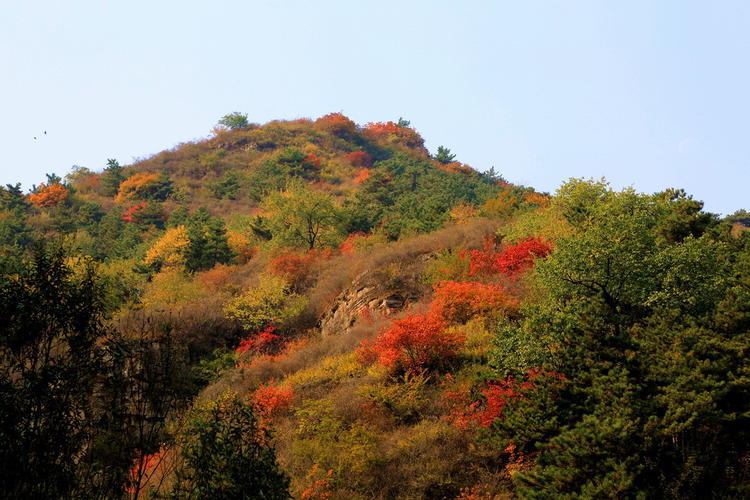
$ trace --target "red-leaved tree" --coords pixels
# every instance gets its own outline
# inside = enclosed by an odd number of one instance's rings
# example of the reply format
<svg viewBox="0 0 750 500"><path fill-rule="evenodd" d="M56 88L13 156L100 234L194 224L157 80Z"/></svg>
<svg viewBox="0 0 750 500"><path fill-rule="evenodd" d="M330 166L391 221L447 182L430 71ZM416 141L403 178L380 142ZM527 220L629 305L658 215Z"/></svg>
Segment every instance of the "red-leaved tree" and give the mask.
<svg viewBox="0 0 750 500"><path fill-rule="evenodd" d="M464 322L478 315L503 315L518 309L518 302L503 286L495 285L488 285L476 282L441 281L434 285L434 295L429 310L435 315L441 317L449 322Z"/></svg>

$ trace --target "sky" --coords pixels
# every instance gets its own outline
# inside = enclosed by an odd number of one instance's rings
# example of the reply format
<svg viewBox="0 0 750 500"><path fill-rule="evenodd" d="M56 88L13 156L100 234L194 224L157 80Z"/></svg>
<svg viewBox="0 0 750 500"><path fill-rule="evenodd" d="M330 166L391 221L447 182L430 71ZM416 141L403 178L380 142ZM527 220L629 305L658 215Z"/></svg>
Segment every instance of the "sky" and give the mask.
<svg viewBox="0 0 750 500"><path fill-rule="evenodd" d="M705 202L707 211L728 214L750 205L747 194L750 177L750 1L493 1L404 0L226 1L0 0L0 184L21 182L26 189L45 180L45 173L67 174L75 164L99 171L110 157L125 165L181 143L207 137L220 117L234 111L247 113L251 122L263 123L275 119L315 118L339 110L360 124L406 118L422 135L431 151L444 144L463 162L483 171L493 167L509 181L552 192L569 177L606 178L617 189L629 186L650 193L677 186Z"/></svg>

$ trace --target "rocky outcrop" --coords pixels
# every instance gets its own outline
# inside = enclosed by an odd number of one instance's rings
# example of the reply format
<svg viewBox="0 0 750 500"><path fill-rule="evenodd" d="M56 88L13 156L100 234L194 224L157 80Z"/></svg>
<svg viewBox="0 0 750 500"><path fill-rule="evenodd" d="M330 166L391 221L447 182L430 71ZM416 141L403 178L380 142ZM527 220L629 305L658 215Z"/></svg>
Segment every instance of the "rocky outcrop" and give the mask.
<svg viewBox="0 0 750 500"><path fill-rule="evenodd" d="M373 279L372 273L367 272L361 275L353 281L352 285L346 289L336 298L332 307L321 317L319 326L322 336L346 334L364 314L377 313L388 315L401 310L409 303L419 299L419 293L412 287L406 287L396 290L387 287Z"/></svg>

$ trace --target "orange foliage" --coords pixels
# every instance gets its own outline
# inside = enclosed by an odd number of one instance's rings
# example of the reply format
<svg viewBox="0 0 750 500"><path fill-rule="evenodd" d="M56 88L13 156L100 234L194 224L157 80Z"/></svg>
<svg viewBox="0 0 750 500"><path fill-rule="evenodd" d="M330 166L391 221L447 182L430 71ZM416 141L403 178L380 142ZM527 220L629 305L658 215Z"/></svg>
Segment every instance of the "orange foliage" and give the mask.
<svg viewBox="0 0 750 500"><path fill-rule="evenodd" d="M321 257L322 253L312 250L304 254L294 253L286 253L278 256L271 260L269 265L269 269L274 275L283 277L293 286L300 285L309 274L312 266L315 261Z"/></svg>
<svg viewBox="0 0 750 500"><path fill-rule="evenodd" d="M125 180L120 184L118 193L115 199L119 202L136 197L150 186L158 183L161 176L157 173L150 174L146 173L136 173Z"/></svg>
<svg viewBox="0 0 750 500"><path fill-rule="evenodd" d="M446 172L456 174L470 174L474 172L473 168L465 164L458 162L452 162L445 164L436 161L436 166L440 169Z"/></svg>
<svg viewBox="0 0 750 500"><path fill-rule="evenodd" d="M409 127L400 127L395 123L391 121L385 123L381 122L369 123L364 127L363 135L371 140L378 141L386 140L390 142L399 142L413 148L423 148L424 141L420 135L413 129Z"/></svg>
<svg viewBox="0 0 750 500"><path fill-rule="evenodd" d="M293 389L290 387L282 387L276 386L271 382L260 386L254 393L252 397L254 408L257 414L264 418L271 419L284 413L291 405L295 396Z"/></svg>
<svg viewBox="0 0 750 500"><path fill-rule="evenodd" d="M550 198L546 195L536 192L532 192L524 194L524 201L528 204L532 205L536 205L540 207L546 207L549 203Z"/></svg>
<svg viewBox="0 0 750 500"><path fill-rule="evenodd" d="M320 118L315 121L315 126L334 135L341 137L345 137L356 132L357 127L355 123L347 117L341 113L330 113Z"/></svg>
<svg viewBox="0 0 750 500"><path fill-rule="evenodd" d="M434 285L434 297L430 306L431 313L444 319L449 322L466 322L474 316L491 313L496 314L518 309L518 303L503 286L487 285L475 282L440 281Z"/></svg>
<svg viewBox="0 0 750 500"><path fill-rule="evenodd" d="M328 500L332 497L331 486L331 482L333 478L333 470L329 469L325 474L325 476L314 480L310 485L301 492L300 498L303 500ZM308 476L316 477L320 476L322 472L316 463Z"/></svg>
<svg viewBox="0 0 750 500"><path fill-rule="evenodd" d="M163 447L157 452L152 454L142 455L135 458L129 472L129 480L125 489L126 493L133 495L144 490L153 476L157 475L161 475L165 467L167 450Z"/></svg>
<svg viewBox="0 0 750 500"><path fill-rule="evenodd" d="M219 291L227 289L232 283L233 276L237 271L238 267L222 264L217 264L215 267L197 274L196 278L205 287L212 290Z"/></svg>
<svg viewBox="0 0 750 500"><path fill-rule="evenodd" d="M351 165L357 167L364 167L368 168L372 166L372 158L370 154L365 151L357 150L359 151L355 151L349 152L346 156Z"/></svg>
<svg viewBox="0 0 750 500"><path fill-rule="evenodd" d="M51 184L48 186L43 183L37 188L36 192L28 195L28 200L32 203L40 207L51 207L56 205L65 199L69 195L69 191L62 184L56 183Z"/></svg>
<svg viewBox="0 0 750 500"><path fill-rule="evenodd" d="M356 176L354 177L353 182L356 184L360 184L364 182L371 177L371 170L368 168L364 168L360 170L359 170Z"/></svg>
<svg viewBox="0 0 750 500"><path fill-rule="evenodd" d="M363 342L358 352L361 362L366 363L375 362L394 371L409 373L418 373L444 363L456 355L466 339L463 333L446 330L446 321L440 317L428 314L411 315L399 320L395 320L390 328L379 335L372 343Z"/></svg>

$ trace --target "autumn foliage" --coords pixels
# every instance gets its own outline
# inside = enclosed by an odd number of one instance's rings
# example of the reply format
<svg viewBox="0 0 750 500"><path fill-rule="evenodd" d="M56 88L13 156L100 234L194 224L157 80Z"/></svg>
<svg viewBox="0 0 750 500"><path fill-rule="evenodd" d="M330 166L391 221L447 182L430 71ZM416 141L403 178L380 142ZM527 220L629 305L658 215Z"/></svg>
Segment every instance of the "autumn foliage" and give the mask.
<svg viewBox="0 0 750 500"><path fill-rule="evenodd" d="M40 207L53 207L65 199L69 195L69 191L61 184L57 183L53 183L49 185L42 184L37 188L35 192L28 195L28 200L32 203Z"/></svg>
<svg viewBox="0 0 750 500"><path fill-rule="evenodd" d="M363 167L368 168L372 166L372 158L370 154L365 151L358 150L347 153L346 157L352 166L359 167Z"/></svg>
<svg viewBox="0 0 750 500"><path fill-rule="evenodd" d="M470 275L501 273L513 277L532 267L535 259L545 257L551 253L552 249L550 244L538 238L528 238L512 245L505 246L500 252L496 252L485 245L485 249L469 251L470 263Z"/></svg>
<svg viewBox="0 0 750 500"><path fill-rule="evenodd" d="M363 135L369 139L377 141L383 141L401 143L409 147L416 148L423 148L424 140L413 128L400 126L392 121L388 122L382 122L368 123L364 128Z"/></svg>
<svg viewBox="0 0 750 500"><path fill-rule="evenodd" d="M395 372L412 373L418 373L431 368L437 368L449 361L457 354L465 339L462 333L448 330L445 320L438 316L430 314L413 314L401 319L395 320L390 328L379 335L372 343L364 342L359 351L360 361L367 363L376 363L386 367Z"/></svg>
<svg viewBox="0 0 750 500"><path fill-rule="evenodd" d="M503 286L495 285L488 285L476 282L440 281L434 285L434 296L429 309L433 314L444 319L449 322L465 322L477 315L495 314L504 313L517 309L518 303Z"/></svg>
<svg viewBox="0 0 750 500"><path fill-rule="evenodd" d="M242 354L249 352L259 354L269 354L279 348L281 338L276 332L276 328L270 324L269 326L257 333L241 341L235 352L238 354Z"/></svg>
<svg viewBox="0 0 750 500"><path fill-rule="evenodd" d="M268 266L271 273L277 276L283 277L293 286L299 285L307 277L314 262L321 257L321 252L312 250L305 253L297 253L291 252L282 254L272 259Z"/></svg>
<svg viewBox="0 0 750 500"><path fill-rule="evenodd" d="M371 170L368 168L362 168L362 169L358 171L358 172L353 179L354 184L360 184L364 182L371 177Z"/></svg>
<svg viewBox="0 0 750 500"><path fill-rule="evenodd" d="M295 396L293 389L289 387L276 386L271 382L260 386L254 393L252 399L254 408L257 414L266 418L273 418L285 412L291 405Z"/></svg>
<svg viewBox="0 0 750 500"><path fill-rule="evenodd" d="M137 173L126 179L120 184L118 193L116 197L116 201L121 202L128 199L137 198L143 196L151 187L156 185L159 183L160 175L156 173L151 174L145 173Z"/></svg>
<svg viewBox="0 0 750 500"><path fill-rule="evenodd" d="M341 113L331 113L320 118L315 121L315 126L334 135L341 137L346 137L356 132L357 126L353 121Z"/></svg>

